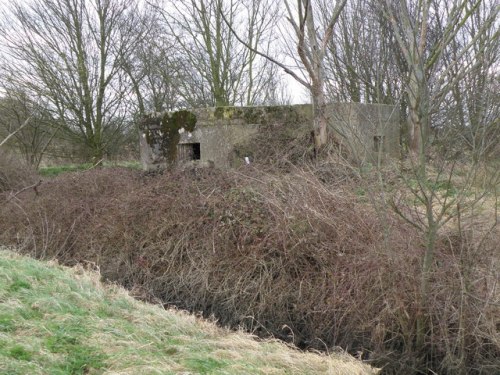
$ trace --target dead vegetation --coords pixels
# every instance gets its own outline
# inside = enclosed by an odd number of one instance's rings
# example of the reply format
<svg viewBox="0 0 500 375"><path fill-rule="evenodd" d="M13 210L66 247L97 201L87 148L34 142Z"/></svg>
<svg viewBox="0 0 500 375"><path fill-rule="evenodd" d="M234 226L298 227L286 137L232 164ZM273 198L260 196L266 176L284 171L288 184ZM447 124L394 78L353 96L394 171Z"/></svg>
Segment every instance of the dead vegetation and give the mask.
<svg viewBox="0 0 500 375"><path fill-rule="evenodd" d="M16 192L28 186L35 184L38 180L37 173L31 168L27 166L13 153L3 148L0 148L0 193L5 192Z"/></svg>
<svg viewBox="0 0 500 375"><path fill-rule="evenodd" d="M262 336L272 335L303 347L329 351L338 345L379 367L384 366L385 373L423 373L430 368L441 373L451 373L465 362L471 373L495 374L500 348L497 323L499 295L493 265L498 265L498 254L494 251L498 233L491 233L479 244L467 235L449 235L440 240L433 279L431 311L426 312L431 318L426 352L414 351L415 322L420 313L418 282L423 247L418 233L394 215L381 215L353 193L358 187L347 179L336 185L326 184L324 176L313 167L309 171L292 166L288 173L267 173L250 167L234 171L202 170L168 171L156 176L144 176L140 172L122 169L100 169L63 175L43 183L37 195L27 190L0 208L0 242L15 246L36 257L56 257L66 264L93 262L98 264L104 277L128 287L138 297L157 300L216 318L223 326L242 327ZM467 346L467 358L457 358L457 343Z"/></svg>

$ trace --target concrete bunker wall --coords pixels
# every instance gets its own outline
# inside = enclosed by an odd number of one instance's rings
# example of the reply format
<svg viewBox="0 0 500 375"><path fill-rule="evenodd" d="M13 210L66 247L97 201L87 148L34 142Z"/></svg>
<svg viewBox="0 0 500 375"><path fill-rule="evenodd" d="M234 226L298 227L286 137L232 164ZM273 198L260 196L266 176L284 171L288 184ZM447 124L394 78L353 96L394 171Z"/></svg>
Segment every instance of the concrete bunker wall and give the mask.
<svg viewBox="0 0 500 375"><path fill-rule="evenodd" d="M204 108L146 115L140 124L141 135L140 140L141 159L144 169L149 170L161 169L173 164L192 162L207 166L212 165L222 168L231 167L231 154L235 146L249 140L258 133L261 126L277 124L292 127L302 127L311 128L312 114L312 105L294 105L290 106L227 107ZM331 128L339 134L343 145L356 155L358 160L362 161L376 162L380 157L399 156L399 116L394 106L352 103L329 104L327 111Z"/></svg>
<svg viewBox="0 0 500 375"><path fill-rule="evenodd" d="M341 140L343 147L347 148L355 158L360 163L370 162L368 163L376 164L379 160L383 161L387 156L397 158L400 154L400 124L399 113L395 106L390 105L372 104L348 103L338 103L327 106L327 115L329 119L330 129L336 132Z"/></svg>

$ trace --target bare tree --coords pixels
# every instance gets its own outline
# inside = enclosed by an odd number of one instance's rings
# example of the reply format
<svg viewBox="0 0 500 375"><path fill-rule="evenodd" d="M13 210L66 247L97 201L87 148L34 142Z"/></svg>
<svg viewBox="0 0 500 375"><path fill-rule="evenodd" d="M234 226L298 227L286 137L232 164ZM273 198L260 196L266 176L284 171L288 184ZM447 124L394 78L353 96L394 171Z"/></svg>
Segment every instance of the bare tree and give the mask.
<svg viewBox="0 0 500 375"><path fill-rule="evenodd" d="M270 41L269 34L274 18L274 12L265 0L252 1L244 0L214 0L204 1L193 0L182 3L172 2L173 12L164 12L166 22L180 47L186 60L186 78L180 82L182 92L188 104L192 106L207 105L224 106L238 104L250 105L259 102L272 92L274 82L270 79L277 73L272 66L251 50L246 49L236 41L234 34L230 32L230 27L237 29L244 37L246 44L268 50Z"/></svg>
<svg viewBox="0 0 500 375"><path fill-rule="evenodd" d="M312 0L298 0L295 9L290 5L288 1L284 1L288 16L287 18L293 28L295 34L298 56L303 68L307 71L308 76L308 80L301 79L297 80L310 91L313 105L313 127L315 143L317 150L327 143L328 137L328 120L326 114L326 108L325 85L326 80L325 69L325 57L327 50L328 44L332 37L335 26L348 0L337 1L332 12L327 15L327 7L321 7L323 17L323 35L319 35L319 28L316 21L315 10Z"/></svg>
<svg viewBox="0 0 500 375"><path fill-rule="evenodd" d="M498 121L500 117L500 92L499 88L500 77L498 73L500 66L500 45L498 41L499 32L494 25L484 28L483 25L492 23L488 18L492 13L495 2L482 1L475 12L471 16L450 43L443 57L442 65L448 75L447 79L453 84L443 100L443 111L433 126L441 140L440 133L447 131L451 128L455 131L453 138L454 142L447 147L471 151L476 159L482 159L488 156L499 156L497 147L500 140L500 127ZM461 50L469 41L473 39L479 30L480 34L467 53L461 55ZM470 68L461 73L462 67L455 64L458 59L462 59L464 65ZM460 80L452 80L456 76L461 76ZM441 23L441 18L438 14L437 21Z"/></svg>
<svg viewBox="0 0 500 375"><path fill-rule="evenodd" d="M420 351L435 338L431 329L433 273L437 268L436 255L438 239L458 221L458 232L464 235L463 217L476 217L475 211L488 194L495 196L500 183L500 175L495 157L499 155L498 141L499 137L498 55L499 51L498 4L492 1L432 1L418 1L350 2L342 14L336 26L327 56L327 78L338 76L327 88L334 98L366 102L375 101L402 104L401 116L410 129L410 157L403 161L400 176L404 183L398 191L387 194L387 179L382 169L377 169L380 185L374 186L373 181L363 181L384 221L385 198L394 194L392 208L408 222L419 230L424 240L420 271L420 300L416 301L419 310L415 330L408 331L408 341L417 344L409 349ZM460 314L457 341L449 343L449 358L455 357L462 373L466 373L467 342L473 335ZM474 305L473 293L468 282L464 280L462 304ZM462 277L466 280L475 265L463 263ZM482 242L478 240L469 250L461 249L473 258L473 246L480 247Z"/></svg>
<svg viewBox="0 0 500 375"><path fill-rule="evenodd" d="M143 10L140 15L140 20L134 23L135 33L142 36L137 42L135 48L131 51L124 50L124 55L120 56L122 67L128 77L130 85L134 94L131 99L134 115L141 116L150 111L159 112L176 108L183 105L183 101L180 95L180 88L182 84L185 62L175 42L175 38L169 33L169 28L162 22L163 18L159 10L161 5L157 3L148 3L143 5Z"/></svg>
<svg viewBox="0 0 500 375"><path fill-rule="evenodd" d="M58 132L58 128L50 113L45 106L41 103L28 97L23 91L13 90L7 90L4 97L0 99L0 134L4 139L1 144L9 144L10 148L14 148L17 152L21 154L28 165L38 168L52 141Z"/></svg>
<svg viewBox="0 0 500 375"><path fill-rule="evenodd" d="M464 55L473 47L485 30L489 28L494 19L494 15L490 15L474 37L461 47L456 60L445 69L441 69L443 59L449 45L472 15L476 13L482 1L475 1L457 0L445 3L439 0L414 2L409 1L395 2L387 0L383 3L385 17L389 21L397 42L397 46L401 52L408 67L408 73L405 79L406 94L408 98L409 114L410 147L413 152L423 156L429 138L431 123L431 116L440 105L453 85L460 80L471 67L467 64L462 64ZM452 81L449 74L452 69L454 73ZM444 10L445 15L440 17Z"/></svg>
<svg viewBox="0 0 500 375"><path fill-rule="evenodd" d="M126 110L123 106L123 100L130 90L126 86L120 62L120 57L130 53L141 36L134 33L135 16L139 11L136 2L117 0L35 0L27 3L16 1L9 7L12 26L6 37L6 46L10 54L12 77L16 77L17 85L27 91L39 96L48 102L51 109L64 125L64 133L74 141L81 144L95 163L102 160L111 143L121 136L121 132L125 123Z"/></svg>
<svg viewBox="0 0 500 375"><path fill-rule="evenodd" d="M294 55L295 61L299 63L299 67L306 70L308 78L303 77L285 64L272 57L265 51L258 50L258 48L249 44L239 36L236 30L232 27L232 23L221 13L222 17L235 37L252 52L261 56L280 67L308 90L311 94L313 106L313 131L316 150L318 150L328 142L328 120L326 112L325 81L325 71L324 60L328 42L332 36L334 27L348 0L343 0L336 3L331 15L325 15L325 7L321 7L323 11L324 28L323 37L319 36L316 24L312 0L298 0L296 6L292 7L287 0L283 0L288 15L287 19L293 29L295 37L294 41L297 49L297 55ZM333 135L334 141L337 135Z"/></svg>
<svg viewBox="0 0 500 375"><path fill-rule="evenodd" d="M456 88L465 77L473 76L488 80L489 73L481 70L485 46L497 43L499 30L494 31L494 22L500 9L495 5L481 10L482 1L459 0L443 2L438 0L418 1L386 1L382 4L384 14L390 24L408 69L407 75L402 77L409 105L410 148L411 176L403 175L416 204L411 208L400 199L392 206L399 214L423 233L425 240L425 250L422 258L419 308L421 309L417 322L416 333L417 348L423 348L428 331L428 317L426 312L429 304L430 285L434 264L436 244L439 231L465 207L474 205L482 197L481 193L476 199L469 199L469 193L477 182L483 159L476 156L484 153L487 140L486 133L482 132L476 140L480 145L474 158L468 158L460 149L452 147L436 149L439 139L443 140L449 145L460 140L461 135L452 129L453 117L449 117L449 99L456 95ZM479 112L469 111L470 116L464 129L473 129L475 120L487 127L492 118L487 119ZM457 39L467 24L479 26L465 37ZM498 172L488 175L489 184L498 185L499 176ZM458 191L453 191L458 168L462 175ZM431 136L431 130L439 126L438 138ZM473 20L482 12L480 25ZM478 43L480 51L474 51ZM473 100L482 100L480 95ZM401 205L407 207L403 211ZM481 43L483 39L489 42Z"/></svg>
<svg viewBox="0 0 500 375"><path fill-rule="evenodd" d="M400 61L403 57L395 44L394 37L381 12L373 1L356 0L348 3L339 18L328 46L325 65L327 76L326 90L330 99L336 101L345 101L371 103L396 104L401 100L403 88L401 77L406 65Z"/></svg>

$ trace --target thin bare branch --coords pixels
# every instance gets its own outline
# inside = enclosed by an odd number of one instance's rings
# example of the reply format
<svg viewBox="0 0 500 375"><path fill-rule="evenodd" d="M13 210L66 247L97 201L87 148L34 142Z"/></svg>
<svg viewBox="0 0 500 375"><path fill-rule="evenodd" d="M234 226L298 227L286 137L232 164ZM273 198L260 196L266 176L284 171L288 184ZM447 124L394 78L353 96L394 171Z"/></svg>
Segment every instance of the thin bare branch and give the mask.
<svg viewBox="0 0 500 375"><path fill-rule="evenodd" d="M21 126L11 133L7 135L7 137L0 142L0 147L1 147L8 142L8 140L21 130L26 126L28 125L32 118L32 116L31 116L27 118Z"/></svg>

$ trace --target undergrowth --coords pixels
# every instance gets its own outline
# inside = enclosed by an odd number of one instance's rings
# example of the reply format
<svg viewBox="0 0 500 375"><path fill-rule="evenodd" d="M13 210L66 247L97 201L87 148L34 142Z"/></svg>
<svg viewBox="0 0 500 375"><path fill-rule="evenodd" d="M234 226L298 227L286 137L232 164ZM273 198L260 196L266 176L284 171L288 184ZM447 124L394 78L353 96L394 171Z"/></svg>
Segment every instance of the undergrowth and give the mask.
<svg viewBox="0 0 500 375"><path fill-rule="evenodd" d="M137 171L121 169L99 169L62 175L41 184L38 196L29 190L11 200L7 194L0 212L0 242L14 245L22 251L39 258L56 258L68 265L89 262L98 264L104 278L118 282L131 290L135 296L215 317L221 325L246 329L262 336L273 336L303 347L327 351L339 346L378 366L387 374L431 373L455 374L458 367L471 373L496 374L499 366L500 347L497 324L498 320L497 252L498 232L492 231L476 242L473 227L460 234L451 230L439 238L432 278L432 305L424 313L419 305L419 283L423 245L421 235L390 211L383 213L373 208L347 169L334 171L328 166L319 165L300 169L289 164L286 172L265 172L249 167L231 171L205 170L166 171L156 176L144 175ZM422 312L430 318L425 351L415 349L415 322ZM466 357L457 358L457 343L467 344Z"/></svg>
<svg viewBox="0 0 500 375"><path fill-rule="evenodd" d="M39 178L35 170L27 166L13 153L0 147L0 193L16 191L25 187L36 183Z"/></svg>

